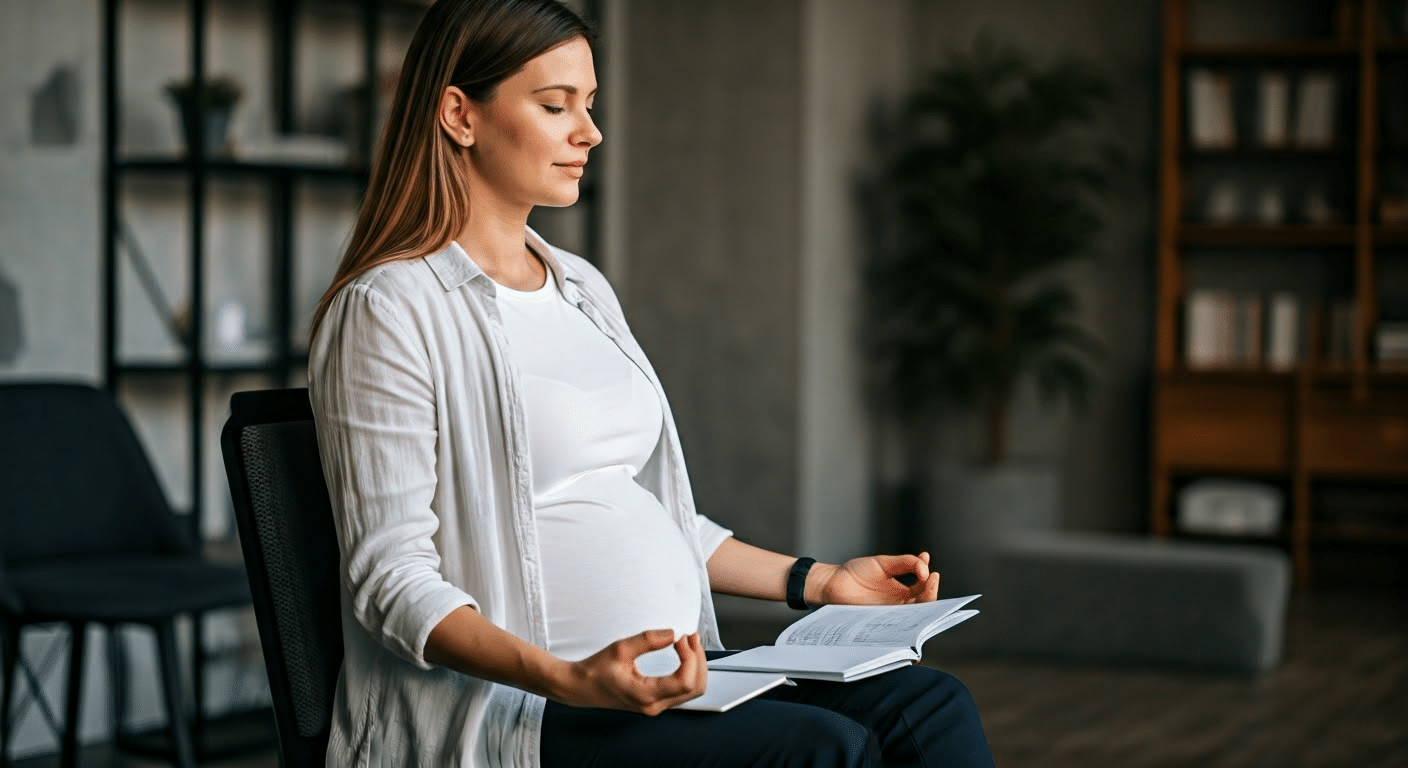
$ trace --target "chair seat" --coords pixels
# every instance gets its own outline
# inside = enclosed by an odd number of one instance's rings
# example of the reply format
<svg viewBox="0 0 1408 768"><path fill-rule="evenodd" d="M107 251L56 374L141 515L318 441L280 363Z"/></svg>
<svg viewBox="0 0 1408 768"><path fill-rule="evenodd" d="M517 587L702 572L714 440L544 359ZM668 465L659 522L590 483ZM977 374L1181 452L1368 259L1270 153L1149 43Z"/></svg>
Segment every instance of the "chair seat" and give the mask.
<svg viewBox="0 0 1408 768"><path fill-rule="evenodd" d="M127 621L152 622L181 613L250 604L248 583L242 568L185 557L137 556L105 557L65 558L9 565L9 578L28 614L52 620Z"/></svg>

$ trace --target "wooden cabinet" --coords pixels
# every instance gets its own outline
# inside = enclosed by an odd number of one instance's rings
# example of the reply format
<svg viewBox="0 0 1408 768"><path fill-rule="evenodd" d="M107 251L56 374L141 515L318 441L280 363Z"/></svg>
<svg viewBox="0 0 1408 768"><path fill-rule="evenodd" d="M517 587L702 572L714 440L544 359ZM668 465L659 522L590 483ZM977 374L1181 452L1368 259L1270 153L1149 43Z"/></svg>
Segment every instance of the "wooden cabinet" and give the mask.
<svg viewBox="0 0 1408 768"><path fill-rule="evenodd" d="M1155 367L1151 415L1151 527L1158 535L1177 535L1174 494L1181 482L1211 475L1262 479L1285 489L1288 512L1276 540L1292 550L1298 584L1310 581L1312 544L1320 539L1408 541L1408 513L1400 531L1364 530L1337 524L1312 510L1317 482L1408 483L1408 378L1381 336L1393 321L1391 306L1408 307L1408 14L1389 0L1322 0L1296 4L1167 0L1163 3ZM1296 311L1276 330L1292 339L1290 358L1272 354L1272 297L1284 297ZM1194 315L1198 297L1235 295L1224 315ZM1217 335L1239 338L1225 350L1198 348ZM1208 317L1222 318L1212 337L1204 332Z"/></svg>

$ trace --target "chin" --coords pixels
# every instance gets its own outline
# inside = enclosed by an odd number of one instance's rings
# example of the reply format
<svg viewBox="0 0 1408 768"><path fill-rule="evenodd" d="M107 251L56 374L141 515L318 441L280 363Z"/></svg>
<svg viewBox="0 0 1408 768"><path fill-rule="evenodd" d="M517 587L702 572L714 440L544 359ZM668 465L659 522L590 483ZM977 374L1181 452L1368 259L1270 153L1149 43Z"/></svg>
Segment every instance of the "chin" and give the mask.
<svg viewBox="0 0 1408 768"><path fill-rule="evenodd" d="M545 207L567 207L573 205L578 201L580 194L579 190L575 185L569 190L555 190L551 193L544 195L542 201L538 204Z"/></svg>

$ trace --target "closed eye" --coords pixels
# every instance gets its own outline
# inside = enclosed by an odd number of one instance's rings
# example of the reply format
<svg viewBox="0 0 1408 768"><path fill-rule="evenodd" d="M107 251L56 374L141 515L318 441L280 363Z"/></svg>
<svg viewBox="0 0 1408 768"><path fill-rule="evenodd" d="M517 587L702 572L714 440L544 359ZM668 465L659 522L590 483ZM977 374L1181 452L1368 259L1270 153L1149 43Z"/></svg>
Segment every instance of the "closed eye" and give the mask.
<svg viewBox="0 0 1408 768"><path fill-rule="evenodd" d="M549 114L560 114L564 112L566 108L557 106L544 104L543 107Z"/></svg>

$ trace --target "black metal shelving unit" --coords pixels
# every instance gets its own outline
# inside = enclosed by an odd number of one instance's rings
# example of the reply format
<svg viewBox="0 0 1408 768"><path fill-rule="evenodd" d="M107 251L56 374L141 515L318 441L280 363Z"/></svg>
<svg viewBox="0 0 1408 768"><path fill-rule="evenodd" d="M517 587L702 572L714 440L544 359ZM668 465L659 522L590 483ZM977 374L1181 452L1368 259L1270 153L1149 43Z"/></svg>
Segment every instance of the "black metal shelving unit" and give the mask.
<svg viewBox="0 0 1408 768"><path fill-rule="evenodd" d="M364 158L356 166L212 157L201 130L186 138L185 156L127 156L121 151L121 15L124 7L148 0L105 0L103 8L102 252L102 365L104 385L116 395L122 386L158 385L169 389L174 380L184 392L189 474L188 518L196 541L205 541L201 531L207 430L219 427L205 417L206 394L213 379L234 375L264 375L271 386L289 386L297 370L306 366L306 351L295 346L294 288L296 193L300 183L352 184L360 196L368 179ZM144 259L121 221L123 181L135 177L173 177L185 181L189 220L185 255L188 277L184 297L184 324L171 315L163 318L179 343L180 357L161 360L124 359L120 345L123 310L119 285L124 250L128 259ZM267 247L270 304L268 352L257 359L233 362L214 359L206 347L207 266L220 256L205 244L210 181L227 176L263 180L269 229ZM420 13L426 6L402 0L266 0L265 6L271 38L272 110L276 132L292 135L297 129L295 74L299 23L323 6L351 9L360 16L360 47L366 108L362 112L360 147L370 148L375 128L382 12ZM267 708L213 719L204 717L204 669L209 658L199 615L193 623L195 721L193 738L199 760L270 746L274 736ZM210 10L215 0L184 0L189 17L188 75L193 83L206 83L209 36L220 32L210 28ZM168 755L161 732L122 734L125 705L121 694L113 700L119 747L137 753ZM123 692L125 674L120 636L112 635L115 691ZM204 104L197 104L194 124L204 125ZM150 280L151 267L134 264Z"/></svg>
<svg viewBox="0 0 1408 768"><path fill-rule="evenodd" d="M101 168L102 318L102 367L104 387L118 396L124 387L148 387L170 391L174 381L184 395L189 494L188 517L195 540L204 541L202 528L207 432L215 428L205 412L207 391L230 376L264 375L269 386L289 386L307 363L307 351L292 342L304 318L294 316L295 231L298 213L295 198L300 184L349 184L361 195L369 178L365 162L375 144L380 64L378 53L385 18L418 19L431 0L263 0L270 40L270 108L276 133L293 135L298 129L296 67L300 23L317 23L312 17L324 12L358 14L365 109L361 111L358 142L363 156L348 165L246 159L212 155L201 130L188 138L185 155L123 154L121 136L121 15L124 8L156 0L104 0L102 27L102 164ZM211 182L226 179L253 179L264 183L269 237L264 252L268 260L268 351L255 359L224 360L207 350L207 267L221 257L206 246ZM183 180L189 215L185 236L184 323L167 310L163 319L181 351L177 358L124 358L121 347L123 311L120 283L124 257L129 260L151 296L156 277L122 218L123 181L134 178ZM209 657L199 616L193 624L196 716L194 739L199 761L247 750L252 742L262 747L272 739L272 719L261 720L266 711L233 713L227 723L202 717L204 690L203 670ZM211 28L211 6L235 0L182 0L188 14L189 76L193 83L207 82L209 40L221 30ZM600 243L598 222L600 149L583 181L578 206L586 208L582 238L586 257L596 262ZM119 736L119 747L138 753L166 755L164 734L160 730ZM122 691L121 640L114 634L109 657L114 660L114 689ZM576 4L593 23L599 22L603 8L597 0L584 0ZM124 703L114 701L114 720L123 724ZM194 124L204 125L203 107L197 107Z"/></svg>

